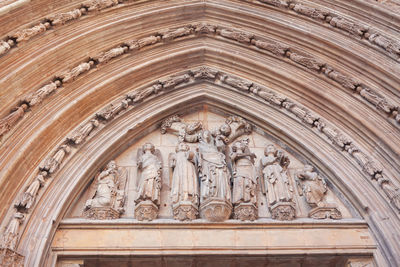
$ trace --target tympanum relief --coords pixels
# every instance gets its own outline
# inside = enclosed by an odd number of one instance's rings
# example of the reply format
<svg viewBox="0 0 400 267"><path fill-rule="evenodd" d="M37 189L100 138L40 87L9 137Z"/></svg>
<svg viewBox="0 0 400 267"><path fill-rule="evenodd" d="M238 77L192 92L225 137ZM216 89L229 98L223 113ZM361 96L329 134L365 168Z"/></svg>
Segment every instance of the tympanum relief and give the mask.
<svg viewBox="0 0 400 267"><path fill-rule="evenodd" d="M307 163L308 159L299 159L274 139L258 129L254 129L249 122L238 116L229 116L225 117L206 111L197 111L183 117L176 115L169 117L162 121L158 129L148 133L100 171L90 186L92 194L84 193L85 205L80 208L86 218L95 219L135 218L139 221L151 221L161 219L172 219L180 221L202 221L219 222L228 220L251 221L269 219L285 221L302 218L321 219L338 219L352 217L349 210L335 193L334 189L315 168ZM40 179L36 179L27 191L26 200L22 199L20 205L28 205L35 194L35 189L40 186ZM78 212L71 211L70 216L77 216Z"/></svg>

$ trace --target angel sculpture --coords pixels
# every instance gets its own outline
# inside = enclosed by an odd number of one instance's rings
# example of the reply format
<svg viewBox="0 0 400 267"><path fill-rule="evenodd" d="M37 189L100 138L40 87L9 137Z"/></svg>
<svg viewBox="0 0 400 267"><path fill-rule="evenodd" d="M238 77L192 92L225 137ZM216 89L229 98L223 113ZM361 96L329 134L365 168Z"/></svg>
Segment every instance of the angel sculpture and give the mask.
<svg viewBox="0 0 400 267"><path fill-rule="evenodd" d="M120 214L124 211L123 207L124 203L124 191L126 180L126 170L122 168L118 168L116 162L112 160L107 164L106 169L99 173L94 184L96 188L91 198L87 200L85 205L86 213L86 217L97 219L111 219L118 218ZM96 214L99 210L103 210L106 212L99 212L102 214ZM106 218L100 217L105 214Z"/></svg>
<svg viewBox="0 0 400 267"><path fill-rule="evenodd" d="M186 143L180 142L176 148L176 153L170 155L169 162L171 172L170 176L172 180L171 183L171 191L170 195L172 200L172 205L174 218L180 220L191 220L195 219L198 213L199 197L199 188L196 168L195 163L195 153L191 151L189 146Z"/></svg>
<svg viewBox="0 0 400 267"><path fill-rule="evenodd" d="M283 151L275 149L274 145L268 145L265 149L264 156L260 161L261 168L263 176L263 180L261 183L262 192L267 195L268 206L271 213L271 217L274 219L283 220L293 220L296 216L296 207L293 198L293 189L290 183L287 171L287 168L290 163L289 157L285 156Z"/></svg>
<svg viewBox="0 0 400 267"><path fill-rule="evenodd" d="M140 220L151 220L156 218L159 205L160 205L161 184L162 168L162 161L160 151L155 149L154 145L150 143L145 143L142 148L138 150L137 162L139 183L138 188L138 193L135 201L136 205L135 212L136 218ZM150 214L144 214L150 210L151 210Z"/></svg>
<svg viewBox="0 0 400 267"><path fill-rule="evenodd" d="M257 173L254 164L254 158L256 158L255 154L250 152L248 145L248 138L246 138L236 142L232 145L232 151L230 155L233 167L233 187L232 202L234 206L234 217L243 220L248 220L246 219L255 220L257 217L257 209L256 211L257 204L256 195Z"/></svg>

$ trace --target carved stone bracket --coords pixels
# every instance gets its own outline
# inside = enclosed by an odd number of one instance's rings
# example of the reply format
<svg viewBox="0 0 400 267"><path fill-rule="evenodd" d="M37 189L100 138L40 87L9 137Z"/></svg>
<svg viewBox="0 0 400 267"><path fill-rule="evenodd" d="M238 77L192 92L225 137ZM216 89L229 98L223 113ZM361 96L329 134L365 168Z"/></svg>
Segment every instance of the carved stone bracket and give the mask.
<svg viewBox="0 0 400 267"><path fill-rule="evenodd" d="M93 207L88 209L83 212L84 216L89 219L100 220L104 220L117 219L119 218L121 213L118 211L110 207Z"/></svg>
<svg viewBox="0 0 400 267"><path fill-rule="evenodd" d="M144 201L142 201L138 203L135 207L135 218L140 221L151 221L157 218L159 208L158 210L158 208L152 201L148 200Z"/></svg>
<svg viewBox="0 0 400 267"><path fill-rule="evenodd" d="M193 220L197 218L199 213L198 208L198 207L191 202L187 201L188 202L181 202L177 205L173 205L172 210L173 208L173 215L174 219L182 221L191 220Z"/></svg>
<svg viewBox="0 0 400 267"><path fill-rule="evenodd" d="M237 205L236 204L234 208L233 217L234 219L238 219L242 221L248 220L253 221L257 219L258 217L258 210L256 206L254 204L250 203L241 203Z"/></svg>
<svg viewBox="0 0 400 267"><path fill-rule="evenodd" d="M219 222L224 221L229 219L232 212L232 204L229 202L223 199L213 198L209 198L200 205L200 216L212 222Z"/></svg>
<svg viewBox="0 0 400 267"><path fill-rule="evenodd" d="M295 219L296 215L296 211L295 204L292 202L280 202L275 204L270 208L271 212L271 216L273 219L280 220L291 220Z"/></svg>

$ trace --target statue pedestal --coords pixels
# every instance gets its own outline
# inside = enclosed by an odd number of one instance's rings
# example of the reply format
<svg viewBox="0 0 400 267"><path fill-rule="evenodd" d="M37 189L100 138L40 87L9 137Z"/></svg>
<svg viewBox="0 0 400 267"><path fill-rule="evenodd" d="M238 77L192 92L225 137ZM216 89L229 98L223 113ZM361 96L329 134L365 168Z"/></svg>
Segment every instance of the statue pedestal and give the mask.
<svg viewBox="0 0 400 267"><path fill-rule="evenodd" d="M138 203L135 207L135 218L140 221L146 220L149 221L155 220L158 214L158 208L152 201L148 200Z"/></svg>
<svg viewBox="0 0 400 267"><path fill-rule="evenodd" d="M118 211L110 207L92 207L86 210L85 210L83 215L87 218L89 219L102 220L113 219L117 219L119 218L121 213Z"/></svg>
<svg viewBox="0 0 400 267"><path fill-rule="evenodd" d="M329 205L325 207L318 207L314 208L309 212L309 216L310 218L319 219L324 219L328 218L335 219L341 219L342 217L342 215L340 211L333 205Z"/></svg>
<svg viewBox="0 0 400 267"><path fill-rule="evenodd" d="M200 205L200 209L201 217L213 222L219 222L223 221L228 220L232 212L232 204L224 199L212 198L210 198L206 200Z"/></svg>
<svg viewBox="0 0 400 267"><path fill-rule="evenodd" d="M4 248L0 247L0 266L7 267L23 267L24 265L24 256L8 248Z"/></svg>
<svg viewBox="0 0 400 267"><path fill-rule="evenodd" d="M238 219L243 221L248 220L253 221L257 219L258 217L258 210L256 206L254 204L250 203L241 203L239 204L234 206L234 213L233 215L234 219Z"/></svg>
<svg viewBox="0 0 400 267"><path fill-rule="evenodd" d="M179 203L172 206L174 219L182 221L189 220L189 221L192 220L196 219L199 213L198 211L198 207L196 206L191 202L190 202L184 201L186 202L179 202Z"/></svg>
<svg viewBox="0 0 400 267"><path fill-rule="evenodd" d="M295 204L292 202L279 202L275 204L270 208L272 218L278 220L292 220L296 217L296 213Z"/></svg>

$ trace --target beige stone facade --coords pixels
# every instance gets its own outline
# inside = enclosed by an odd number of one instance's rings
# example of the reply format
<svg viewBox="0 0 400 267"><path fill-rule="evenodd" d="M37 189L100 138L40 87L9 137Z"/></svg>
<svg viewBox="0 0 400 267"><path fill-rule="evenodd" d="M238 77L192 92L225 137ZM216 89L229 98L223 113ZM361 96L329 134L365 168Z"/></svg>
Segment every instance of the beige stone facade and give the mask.
<svg viewBox="0 0 400 267"><path fill-rule="evenodd" d="M361 266L400 266L400 98L400 18L398 1L344 1L231 0L147 1L114 0L64 1L33 0L29 1L6 1L0 5L0 152L0 242L0 265L5 266Z"/></svg>

